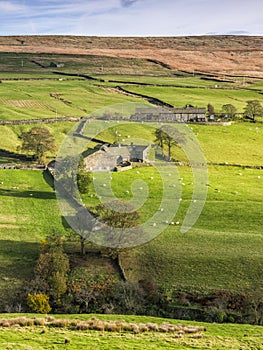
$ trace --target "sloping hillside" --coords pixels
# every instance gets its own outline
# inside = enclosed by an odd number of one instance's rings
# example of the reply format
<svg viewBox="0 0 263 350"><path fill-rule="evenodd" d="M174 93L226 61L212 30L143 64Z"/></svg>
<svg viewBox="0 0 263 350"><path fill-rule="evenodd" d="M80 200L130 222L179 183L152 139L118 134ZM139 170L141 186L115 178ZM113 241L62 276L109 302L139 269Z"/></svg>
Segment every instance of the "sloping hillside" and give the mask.
<svg viewBox="0 0 263 350"><path fill-rule="evenodd" d="M259 77L263 78L263 42L262 37L234 36L210 36L188 37L154 37L136 38L128 37L124 38L112 37L50 36L17 36L8 37L2 36L0 39L0 52L23 52L46 53L103 55L117 57L128 57L141 58L155 60L157 64L165 65L169 69L184 70L190 72L201 72L216 75L226 75Z"/></svg>

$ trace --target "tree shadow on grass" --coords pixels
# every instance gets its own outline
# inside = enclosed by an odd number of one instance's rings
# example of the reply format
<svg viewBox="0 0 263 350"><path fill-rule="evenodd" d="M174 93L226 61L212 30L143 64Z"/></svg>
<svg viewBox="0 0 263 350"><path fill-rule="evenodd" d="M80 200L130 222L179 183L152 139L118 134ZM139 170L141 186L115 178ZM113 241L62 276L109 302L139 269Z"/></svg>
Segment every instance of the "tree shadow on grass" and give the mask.
<svg viewBox="0 0 263 350"><path fill-rule="evenodd" d="M40 251L40 243L32 242L19 241L7 240L0 240L0 262L1 260L0 269L0 277L2 281L8 282L8 279L18 279L31 278L32 276L35 263Z"/></svg>
<svg viewBox="0 0 263 350"><path fill-rule="evenodd" d="M51 192L43 191L21 191L17 190L1 189L0 187L0 196L14 197L21 198L28 198L47 199L56 199L55 193Z"/></svg>
<svg viewBox="0 0 263 350"><path fill-rule="evenodd" d="M4 149L0 149L0 158L2 163L14 163L18 161L23 162L30 162L32 161L32 157L30 156L26 156L26 155L13 152Z"/></svg>
<svg viewBox="0 0 263 350"><path fill-rule="evenodd" d="M88 136L81 134L77 132L73 134L75 135L74 136L90 141L101 144L102 145L106 143L105 141L95 138L88 137Z"/></svg>
<svg viewBox="0 0 263 350"><path fill-rule="evenodd" d="M43 178L48 185L54 190L54 180L52 176L49 172L48 170L45 170L42 172Z"/></svg>

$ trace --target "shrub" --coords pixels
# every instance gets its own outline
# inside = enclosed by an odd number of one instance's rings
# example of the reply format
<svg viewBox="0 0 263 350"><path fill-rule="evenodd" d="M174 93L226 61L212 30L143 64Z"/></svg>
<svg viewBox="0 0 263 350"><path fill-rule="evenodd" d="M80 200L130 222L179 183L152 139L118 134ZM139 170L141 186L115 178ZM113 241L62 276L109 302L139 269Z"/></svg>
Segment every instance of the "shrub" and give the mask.
<svg viewBox="0 0 263 350"><path fill-rule="evenodd" d="M145 294L143 290L138 283L129 281L125 282L121 281L114 286L113 294L114 300L112 301L115 307L115 312L126 314L145 314Z"/></svg>
<svg viewBox="0 0 263 350"><path fill-rule="evenodd" d="M51 310L51 308L49 304L49 297L45 294L40 293L38 294L28 294L27 299L28 305L34 312L44 314L49 313Z"/></svg>

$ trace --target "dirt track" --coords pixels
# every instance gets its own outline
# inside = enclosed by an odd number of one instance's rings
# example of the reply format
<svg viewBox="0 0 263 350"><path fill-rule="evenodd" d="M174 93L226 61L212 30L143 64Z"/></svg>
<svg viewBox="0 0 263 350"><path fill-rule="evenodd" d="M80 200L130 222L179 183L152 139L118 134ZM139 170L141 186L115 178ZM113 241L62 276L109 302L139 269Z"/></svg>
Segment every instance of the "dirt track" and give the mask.
<svg viewBox="0 0 263 350"><path fill-rule="evenodd" d="M6 37L2 36L0 39L0 52L15 52L46 53L69 54L83 54L102 55L107 56L152 59L159 61L169 66L173 69L187 71L191 72L196 71L215 74L216 75L223 75L263 77L263 37L233 36L174 37L160 38L123 38L56 36L19 36Z"/></svg>

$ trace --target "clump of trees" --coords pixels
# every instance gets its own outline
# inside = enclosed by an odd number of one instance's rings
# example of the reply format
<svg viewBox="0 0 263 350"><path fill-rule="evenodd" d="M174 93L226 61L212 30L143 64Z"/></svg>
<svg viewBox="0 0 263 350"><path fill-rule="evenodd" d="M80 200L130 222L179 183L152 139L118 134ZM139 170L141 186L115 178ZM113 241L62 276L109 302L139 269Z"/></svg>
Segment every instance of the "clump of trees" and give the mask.
<svg viewBox="0 0 263 350"><path fill-rule="evenodd" d="M27 132L23 132L20 137L22 141L21 150L28 152L33 152L34 158L39 164L45 163L46 157L47 152L55 152L56 150L55 140L47 128L39 126L35 126L31 130Z"/></svg>
<svg viewBox="0 0 263 350"><path fill-rule="evenodd" d="M206 292L193 291L173 286L158 285L155 281L153 276L149 276L139 281L124 281L121 275L104 272L92 271L78 260L74 260L69 265L69 256L64 252L62 236L51 234L43 244L43 247L36 265L34 278L27 293L27 304L32 311L39 313L47 313L51 311L62 313L102 313L133 314L197 320L198 321L247 323L263 325L263 305L262 288L260 284L251 286L250 290L240 292L221 290Z"/></svg>
<svg viewBox="0 0 263 350"><path fill-rule="evenodd" d="M256 118L263 117L263 108L259 100L248 100L246 104L243 115L245 119L248 119L255 123L256 119ZM222 118L226 120L233 120L238 117L237 116L237 108L232 104L224 104L221 109L220 113L214 113L214 109L212 105L208 104L208 112L209 116L214 115L215 119L219 119Z"/></svg>
<svg viewBox="0 0 263 350"><path fill-rule="evenodd" d="M62 297L65 293L67 289L67 281L69 270L69 260L68 255L64 253L63 244L63 239L61 235L54 233L47 237L47 240L43 241L42 250L37 261L36 266L34 272L34 278L31 283L29 295L47 295L50 299L53 305L60 305L61 303ZM32 297L31 296L31 304L37 300Z"/></svg>

